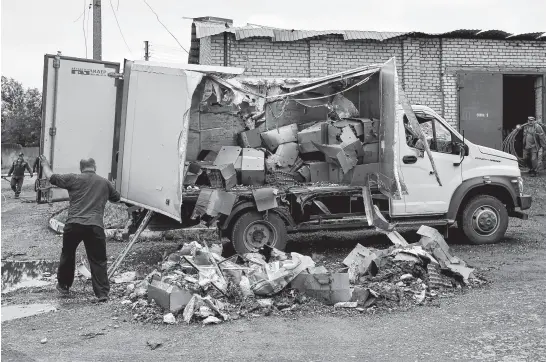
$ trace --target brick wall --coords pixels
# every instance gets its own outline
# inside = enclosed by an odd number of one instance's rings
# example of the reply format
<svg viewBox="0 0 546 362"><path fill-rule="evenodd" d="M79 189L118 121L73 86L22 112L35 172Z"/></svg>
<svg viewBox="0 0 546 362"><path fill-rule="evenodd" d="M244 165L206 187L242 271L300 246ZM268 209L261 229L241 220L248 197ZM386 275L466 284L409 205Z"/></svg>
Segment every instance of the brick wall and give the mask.
<svg viewBox="0 0 546 362"><path fill-rule="evenodd" d="M484 68L494 68L490 71L525 70L539 74L537 68L546 69L546 41L493 40L485 39L417 38L408 37L392 39L381 42L369 40L346 41L340 36L327 36L290 42L273 42L268 38L253 38L236 41L233 34L229 34L228 65L246 68L245 76L286 77L316 77L374 63L381 63L395 55L401 82L412 103L428 105L443 116L454 126L458 126L458 101L456 75L457 69ZM210 64L223 65L224 39L223 34L210 37L210 46L202 43L200 58L210 60ZM542 113L542 104L544 97L537 94L537 115ZM210 56L202 55L208 46L210 50Z"/></svg>

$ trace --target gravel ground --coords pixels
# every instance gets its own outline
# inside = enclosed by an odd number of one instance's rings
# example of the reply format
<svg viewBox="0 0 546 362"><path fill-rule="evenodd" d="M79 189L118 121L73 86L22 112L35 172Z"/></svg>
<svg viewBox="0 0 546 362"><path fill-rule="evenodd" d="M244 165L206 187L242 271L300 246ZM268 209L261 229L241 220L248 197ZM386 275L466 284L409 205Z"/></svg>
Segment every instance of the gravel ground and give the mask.
<svg viewBox="0 0 546 362"><path fill-rule="evenodd" d="M24 291L3 295L3 303L25 303L50 301L59 305L57 312L2 323L2 359L19 361L46 360L148 360L156 359L221 360L327 361L332 360L439 360L546 361L546 292L544 288L546 267L546 177L525 179L527 191L535 197L528 221L512 219L505 239L495 245L477 246L467 245L461 240L451 240L453 253L475 267L492 282L488 287L463 292L442 300L439 307L418 307L405 311L354 314L338 313L305 315L292 313L239 320L212 327L178 325L170 326L132 323L130 314L112 303L103 305L90 305L91 287L85 290L76 282L75 289L80 290L79 297L71 300L59 300L51 287ZM60 250L59 237L45 230L49 216L58 206L38 205L10 199L11 191L6 195L6 182L2 181L2 194L6 196L2 206L2 256L20 260L40 258L56 260ZM323 263L334 269L358 242L366 246L385 247L390 244L385 237L364 232L332 232L295 235L288 249L308 255L317 254L325 255ZM126 269L142 263L151 264L159 261L165 253L175 249L180 240L140 243L128 259ZM124 243L108 242L108 253L115 256ZM163 342L162 346L153 351L145 345L149 340ZM87 332L105 332L89 340L81 335ZM23 197L33 191L26 186ZM44 336L49 340L46 344L39 343Z"/></svg>

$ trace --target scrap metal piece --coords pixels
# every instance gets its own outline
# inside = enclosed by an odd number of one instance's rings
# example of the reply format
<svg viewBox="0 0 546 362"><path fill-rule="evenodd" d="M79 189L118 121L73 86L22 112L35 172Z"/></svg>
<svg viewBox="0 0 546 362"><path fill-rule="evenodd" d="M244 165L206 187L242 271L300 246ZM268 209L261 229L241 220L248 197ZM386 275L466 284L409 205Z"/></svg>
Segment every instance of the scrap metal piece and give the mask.
<svg viewBox="0 0 546 362"><path fill-rule="evenodd" d="M261 133L261 136L268 149L271 151L275 151L279 145L290 142L297 142L297 137L298 129L297 124L293 124L281 127L268 131Z"/></svg>
<svg viewBox="0 0 546 362"><path fill-rule="evenodd" d="M297 172L303 177L304 181L305 182L311 182L311 175L310 166L308 165L303 165Z"/></svg>
<svg viewBox="0 0 546 362"><path fill-rule="evenodd" d="M308 166L310 175L310 181L313 183L321 182L325 182L329 181L329 164L326 162L314 162L312 163L308 163Z"/></svg>
<svg viewBox="0 0 546 362"><path fill-rule="evenodd" d="M207 166L205 169L211 185L212 187L221 188L225 188L227 191L237 185L237 177L235 168L233 164L223 164L216 166Z"/></svg>
<svg viewBox="0 0 546 362"><path fill-rule="evenodd" d="M313 202L323 213L327 215L331 215L331 213L330 211L325 204L321 201L317 200L313 200Z"/></svg>
<svg viewBox="0 0 546 362"><path fill-rule="evenodd" d="M260 188L252 191L252 192L256 205L258 211L264 211L278 207L277 198L278 193L278 189L274 188Z"/></svg>

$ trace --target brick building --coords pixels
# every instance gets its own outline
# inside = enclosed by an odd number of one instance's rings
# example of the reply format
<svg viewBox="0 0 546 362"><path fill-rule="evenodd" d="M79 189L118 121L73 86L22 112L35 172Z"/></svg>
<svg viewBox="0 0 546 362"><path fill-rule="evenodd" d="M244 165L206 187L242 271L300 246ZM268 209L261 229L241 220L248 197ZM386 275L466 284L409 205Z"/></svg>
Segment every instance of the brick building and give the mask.
<svg viewBox="0 0 546 362"><path fill-rule="evenodd" d="M514 35L501 31L459 30L441 34L359 31L307 31L278 29L254 26L234 27L231 20L207 17L194 19L191 36L192 40L189 63L232 66L246 68L245 76L278 77L317 77L364 65L383 62L394 56L397 62L398 73L405 91L413 104L423 104L431 107L453 125L483 144L500 149L503 136L517 124L525 122L527 116L533 115L544 121L546 102L546 33L533 33Z"/></svg>

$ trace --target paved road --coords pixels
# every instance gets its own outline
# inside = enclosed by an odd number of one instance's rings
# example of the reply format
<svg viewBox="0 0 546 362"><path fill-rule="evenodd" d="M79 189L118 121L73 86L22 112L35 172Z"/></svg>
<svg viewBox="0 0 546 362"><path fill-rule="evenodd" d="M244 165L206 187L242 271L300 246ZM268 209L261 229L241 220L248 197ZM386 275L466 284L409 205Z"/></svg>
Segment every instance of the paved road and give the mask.
<svg viewBox="0 0 546 362"><path fill-rule="evenodd" d="M2 358L7 361L55 360L111 360L122 361L169 360L200 361L206 360L341 361L367 360L372 361L462 361L475 360L498 361L546 361L546 226L546 179L527 180L535 201L529 221L512 220L506 239L501 244L484 246L453 245L453 253L487 273L492 285L443 300L440 307L418 307L406 312L384 313L376 315L365 314L348 317L344 315L292 315L240 320L216 326L203 327L198 325L155 326L130 323L130 314L121 314L116 322L112 318L116 313L113 303L97 306L83 301L61 304L58 312L2 323ZM12 301L29 301L40 302L56 299L52 290L41 292L12 296ZM163 341L163 346L153 351L145 345L148 340ZM80 334L91 331L106 333L91 339L84 339ZM353 235L354 241L345 243L345 255L360 239ZM39 344L43 337L49 338L47 344ZM119 328L112 327L118 322Z"/></svg>

